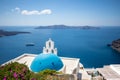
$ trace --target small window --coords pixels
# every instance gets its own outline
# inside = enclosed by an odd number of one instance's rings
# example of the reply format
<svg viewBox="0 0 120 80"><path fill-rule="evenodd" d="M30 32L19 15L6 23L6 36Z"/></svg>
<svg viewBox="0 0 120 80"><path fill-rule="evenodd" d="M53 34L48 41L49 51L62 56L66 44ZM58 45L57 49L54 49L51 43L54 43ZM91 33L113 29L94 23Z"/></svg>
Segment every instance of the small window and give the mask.
<svg viewBox="0 0 120 80"><path fill-rule="evenodd" d="M52 48L52 53L54 53L54 50Z"/></svg>
<svg viewBox="0 0 120 80"><path fill-rule="evenodd" d="M48 49L46 51L48 54Z"/></svg>

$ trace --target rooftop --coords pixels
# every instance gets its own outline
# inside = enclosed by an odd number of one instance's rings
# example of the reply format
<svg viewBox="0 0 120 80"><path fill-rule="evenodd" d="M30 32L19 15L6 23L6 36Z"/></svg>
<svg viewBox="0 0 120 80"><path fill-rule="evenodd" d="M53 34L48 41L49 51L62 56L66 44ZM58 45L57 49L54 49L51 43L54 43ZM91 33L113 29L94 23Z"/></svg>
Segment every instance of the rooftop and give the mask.
<svg viewBox="0 0 120 80"><path fill-rule="evenodd" d="M65 73L72 74L75 69L76 69L79 64L79 59L77 58L72 58L64 57L60 57L62 61L65 66L65 70L66 68Z"/></svg>
<svg viewBox="0 0 120 80"><path fill-rule="evenodd" d="M64 57L60 57L64 65L66 75L67 74L72 74L75 68L78 66L79 62L79 58L72 58ZM37 55L38 54L30 54L27 53L23 54L20 56L5 63L5 64L11 62L11 61L14 62L25 63L29 68L30 70L30 66L32 62ZM3 63L3 65L4 65L4 64Z"/></svg>
<svg viewBox="0 0 120 80"><path fill-rule="evenodd" d="M105 66L102 68L97 68L97 69L99 72L105 79L110 80L120 80L120 74L119 73L120 69L120 65L111 65L109 66ZM118 71L117 72L117 70L118 70Z"/></svg>
<svg viewBox="0 0 120 80"><path fill-rule="evenodd" d="M46 54L42 53L40 54L34 58L34 60L32 62L30 67L33 72L38 72L42 71L46 69L57 70L57 71L61 69L63 67L63 63L60 58L56 55L52 53Z"/></svg>

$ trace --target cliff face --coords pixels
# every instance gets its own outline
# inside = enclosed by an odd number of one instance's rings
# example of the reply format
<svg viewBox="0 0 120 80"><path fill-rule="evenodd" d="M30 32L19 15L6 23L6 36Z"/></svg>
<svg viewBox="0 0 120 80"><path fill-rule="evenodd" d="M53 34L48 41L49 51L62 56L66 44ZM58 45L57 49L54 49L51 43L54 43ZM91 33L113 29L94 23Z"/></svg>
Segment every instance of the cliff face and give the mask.
<svg viewBox="0 0 120 80"><path fill-rule="evenodd" d="M112 48L119 52L120 52L120 39L116 40L114 40L111 45Z"/></svg>

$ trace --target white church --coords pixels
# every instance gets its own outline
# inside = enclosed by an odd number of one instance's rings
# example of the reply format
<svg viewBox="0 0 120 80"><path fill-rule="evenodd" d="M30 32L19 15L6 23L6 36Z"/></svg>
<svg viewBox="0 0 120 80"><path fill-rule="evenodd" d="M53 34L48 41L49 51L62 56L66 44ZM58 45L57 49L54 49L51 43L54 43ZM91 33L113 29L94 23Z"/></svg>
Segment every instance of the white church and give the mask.
<svg viewBox="0 0 120 80"><path fill-rule="evenodd" d="M63 64L63 67L59 70L57 71L60 71L65 74L71 74L75 75L76 79L74 80L77 80L79 77L79 80L91 80L91 76L88 75L83 66L80 62L80 59L79 58L75 58L63 57L59 57L59 55L56 53L58 52L56 47L55 49L54 43L50 38L48 41L47 40L44 48L43 46L43 50L42 54L51 54L51 53L56 55L57 57L57 54L59 58L60 58ZM25 53L20 56L7 62L8 63L12 61L12 62L27 63L25 64L29 67L30 71L32 69L30 67L33 61L38 55L36 54ZM80 74L82 76L77 76Z"/></svg>

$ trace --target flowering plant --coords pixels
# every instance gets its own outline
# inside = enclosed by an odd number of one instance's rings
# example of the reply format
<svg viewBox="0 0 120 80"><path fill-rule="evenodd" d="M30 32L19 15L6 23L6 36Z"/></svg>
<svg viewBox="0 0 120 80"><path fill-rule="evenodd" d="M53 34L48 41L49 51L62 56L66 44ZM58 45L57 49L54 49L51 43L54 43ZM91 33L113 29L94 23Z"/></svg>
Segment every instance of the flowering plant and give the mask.
<svg viewBox="0 0 120 80"><path fill-rule="evenodd" d="M25 79L30 80L31 71L29 69L25 64L20 64L17 62L13 62L15 63L12 62L10 63L9 63L5 65L0 67L0 79L7 80L12 80L10 79L16 80L20 79L25 80Z"/></svg>
<svg viewBox="0 0 120 80"><path fill-rule="evenodd" d="M59 72L58 72L55 70L53 70L47 69L37 73L35 73L29 70L29 69L25 64L21 64L17 62L12 62L10 63L9 63L3 66L0 66L0 80L63 80L61 79L68 80L69 78L69 76L66 77L66 75L62 76L64 77L60 77L56 74L63 74Z"/></svg>

